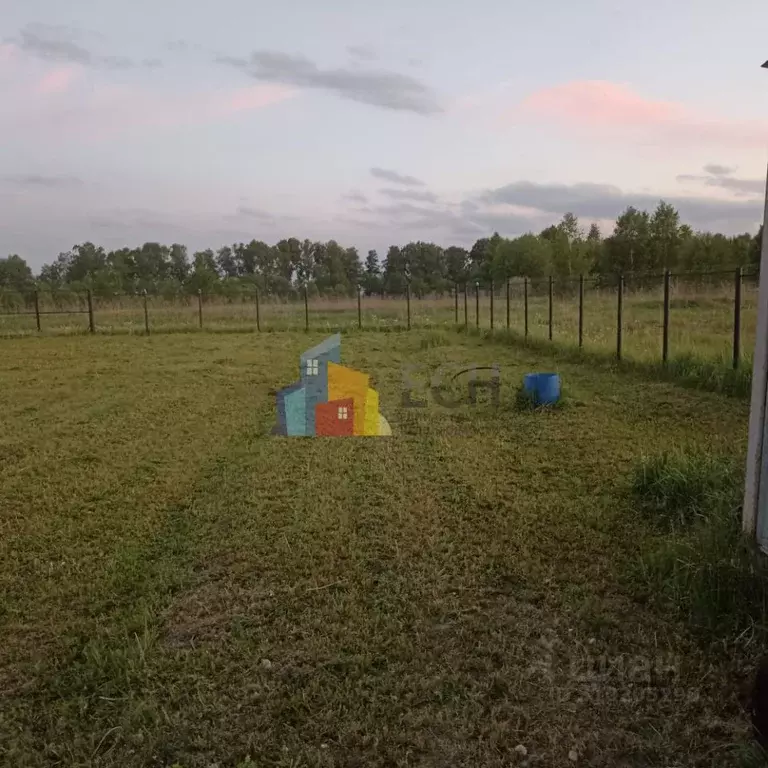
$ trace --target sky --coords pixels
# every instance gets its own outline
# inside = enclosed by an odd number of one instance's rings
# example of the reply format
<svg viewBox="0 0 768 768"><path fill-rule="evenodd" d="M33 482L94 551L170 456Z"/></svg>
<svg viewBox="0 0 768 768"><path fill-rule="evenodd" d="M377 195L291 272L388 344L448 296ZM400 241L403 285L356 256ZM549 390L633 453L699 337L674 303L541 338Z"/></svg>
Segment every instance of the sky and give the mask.
<svg viewBox="0 0 768 768"><path fill-rule="evenodd" d="M542 229L570 211L609 234L613 219L628 205L651 210L661 198L673 204L695 229L735 233L755 230L762 219L768 143L768 56L768 5L751 0L649 0L632 8L617 0L525 0L388 0L387 4L344 0L183 2L179 0L6 0L0 4L0 254L19 253L35 268L88 239L109 249L155 241L185 243L191 251L259 238L272 244L285 237L335 240L364 252L418 239L465 247L495 231L508 237Z"/></svg>

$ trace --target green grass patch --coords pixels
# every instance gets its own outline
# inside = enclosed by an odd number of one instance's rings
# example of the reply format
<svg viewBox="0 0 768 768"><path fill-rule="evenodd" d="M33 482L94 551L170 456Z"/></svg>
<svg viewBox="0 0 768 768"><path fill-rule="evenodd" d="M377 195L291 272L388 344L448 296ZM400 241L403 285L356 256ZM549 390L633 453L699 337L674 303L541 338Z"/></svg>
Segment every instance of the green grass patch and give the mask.
<svg viewBox="0 0 768 768"><path fill-rule="evenodd" d="M710 643L722 643L727 647L742 642L757 648L765 641L768 624L768 560L742 535L740 500L743 478L740 467L733 458L702 452L669 454L641 460L632 472L631 491L636 508L666 530L655 546L642 553L636 574L646 595L667 606L684 618L699 637Z"/></svg>
<svg viewBox="0 0 768 768"><path fill-rule="evenodd" d="M0 358L0 510L0 764L28 768L53 766L233 768L248 758L258 766L509 766L523 743L531 766L566 765L573 749L582 765L723 765L748 735L748 723L735 701L734 663L745 664L747 649L716 657L691 641L687 619L636 601L635 587L619 578L634 555L654 553L665 540L642 514L629 514L616 502L639 456L653 454L661 434L669 445L742 455L748 438L745 402L561 358L555 367L578 406L541 416L515 410L515 393L526 372L552 369L552 358L533 349L447 332L373 333L352 330L342 338L342 362L372 376L393 435L386 439L296 439L272 437L276 391L296 380L299 354L324 338L321 332L74 336L9 339ZM443 405L429 395L430 376L438 369L496 366L500 372L499 408L482 389L475 404ZM637 679L622 658L661 669L674 662L672 679ZM424 407L403 407L403 367L418 364L415 396ZM467 382L458 378L452 403L467 394Z"/></svg>
<svg viewBox="0 0 768 768"><path fill-rule="evenodd" d="M644 458L635 467L631 481L631 492L638 509L642 510L649 518L669 529L688 526L715 513L733 516L734 510L738 510L743 475L740 467L732 457L719 456L704 452L694 453L668 453Z"/></svg>

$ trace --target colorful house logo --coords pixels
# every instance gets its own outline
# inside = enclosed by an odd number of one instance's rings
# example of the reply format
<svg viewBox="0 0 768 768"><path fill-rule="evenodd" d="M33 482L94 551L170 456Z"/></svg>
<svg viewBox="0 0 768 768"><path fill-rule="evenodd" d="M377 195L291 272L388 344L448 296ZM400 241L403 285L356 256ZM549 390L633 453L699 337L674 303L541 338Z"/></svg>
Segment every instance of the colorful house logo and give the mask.
<svg viewBox="0 0 768 768"><path fill-rule="evenodd" d="M341 365L341 334L335 334L316 346L304 352L300 357L300 381L277 392L277 412L278 422L272 433L285 436L378 436L391 435L391 429L385 418L380 414L378 393L369 386L369 376Z"/></svg>

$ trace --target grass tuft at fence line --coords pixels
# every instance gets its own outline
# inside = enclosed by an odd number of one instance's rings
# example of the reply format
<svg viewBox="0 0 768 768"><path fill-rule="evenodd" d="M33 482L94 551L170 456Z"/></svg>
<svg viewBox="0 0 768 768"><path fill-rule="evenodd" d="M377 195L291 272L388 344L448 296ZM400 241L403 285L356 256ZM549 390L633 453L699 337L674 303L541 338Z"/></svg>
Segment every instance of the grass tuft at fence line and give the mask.
<svg viewBox="0 0 768 768"><path fill-rule="evenodd" d="M666 452L659 455L642 458L635 467L631 481L631 493L635 503L651 520L660 523L665 529L686 528L696 521L704 519L714 510L725 508L731 510L738 506L743 476L740 466L731 458L704 452L689 453L677 452Z"/></svg>
<svg viewBox="0 0 768 768"><path fill-rule="evenodd" d="M638 594L671 610L687 620L694 633L707 644L719 644L726 649L738 644L760 653L768 634L768 562L742 534L740 499L743 475L737 463L730 457L702 452L689 454L666 454L641 460L633 470L630 486L635 509L661 523L663 531L654 547L647 548L628 572L638 588Z"/></svg>

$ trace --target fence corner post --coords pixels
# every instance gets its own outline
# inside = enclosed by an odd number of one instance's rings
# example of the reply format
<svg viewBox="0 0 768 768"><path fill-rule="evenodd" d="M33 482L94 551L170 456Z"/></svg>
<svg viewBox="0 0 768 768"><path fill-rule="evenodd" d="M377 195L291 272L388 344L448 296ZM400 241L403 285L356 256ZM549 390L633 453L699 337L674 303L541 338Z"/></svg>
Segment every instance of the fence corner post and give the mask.
<svg viewBox="0 0 768 768"><path fill-rule="evenodd" d="M37 331L40 332L41 330L41 324L39 304L39 291L36 289L34 293L34 301L35 307L36 323Z"/></svg>
<svg viewBox="0 0 768 768"><path fill-rule="evenodd" d="M662 350L662 364L667 366L669 357L669 342L670 308L670 269L665 269L664 275L663 292L663 327Z"/></svg>
<svg viewBox="0 0 768 768"><path fill-rule="evenodd" d="M584 274L579 274L579 296L578 319L578 345L581 350L583 347L583 326L584 312L583 314L584 306Z"/></svg>
<svg viewBox="0 0 768 768"><path fill-rule="evenodd" d="M622 347L623 305L624 283L624 275L620 273L618 277L617 304L617 334L616 341L617 345L616 350L616 356L618 361L622 361Z"/></svg>
<svg viewBox="0 0 768 768"><path fill-rule="evenodd" d="M554 276L550 275L548 281L549 309L548 317L549 335L549 341L553 341L553 277Z"/></svg>
<svg viewBox="0 0 768 768"><path fill-rule="evenodd" d="M357 300L358 322L358 330L362 330L362 314L361 299L362 291L361 286L357 285Z"/></svg>
<svg viewBox="0 0 768 768"><path fill-rule="evenodd" d="M304 299L305 311L305 331L309 331L309 317L308 296L308 292L306 283L303 288Z"/></svg>
<svg viewBox="0 0 768 768"><path fill-rule="evenodd" d="M741 335L741 305L742 285L743 277L742 268L738 267L735 271L734 278L734 314L733 337L733 370L739 369L740 361Z"/></svg>
<svg viewBox="0 0 768 768"><path fill-rule="evenodd" d="M143 305L145 325L145 331L146 335L150 335L150 330L148 310L148 304L147 291L145 288L143 291Z"/></svg>
<svg viewBox="0 0 768 768"><path fill-rule="evenodd" d="M528 282L528 278L529 277L525 276L523 286L524 284L524 335L526 339L529 334L529 321Z"/></svg>
<svg viewBox="0 0 768 768"><path fill-rule="evenodd" d="M89 332L94 334L95 330L94 312L93 310L92 293L91 289L88 289L87 292L88 314L89 318Z"/></svg>
<svg viewBox="0 0 768 768"><path fill-rule="evenodd" d="M202 290L198 289L197 293L198 297L198 309L199 323L199 327L202 331L203 325L203 317L202 294Z"/></svg>
<svg viewBox="0 0 768 768"><path fill-rule="evenodd" d="M506 327L508 331L510 328L510 280L508 277L506 280Z"/></svg>
<svg viewBox="0 0 768 768"><path fill-rule="evenodd" d="M458 297L458 284L456 281L454 284L454 317L455 325L459 326L458 325L458 316L459 312Z"/></svg>
<svg viewBox="0 0 768 768"><path fill-rule="evenodd" d="M407 330L411 331L411 318L410 295L410 280L406 277L406 291L407 313Z"/></svg>
<svg viewBox="0 0 768 768"><path fill-rule="evenodd" d="M490 284L490 329L493 330L494 328L494 282L491 277Z"/></svg>

